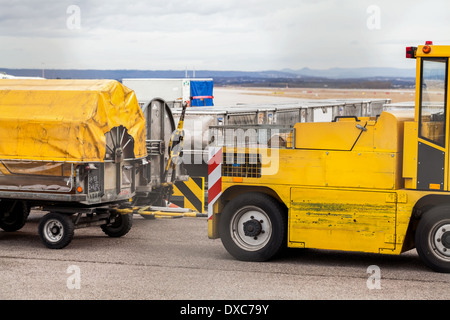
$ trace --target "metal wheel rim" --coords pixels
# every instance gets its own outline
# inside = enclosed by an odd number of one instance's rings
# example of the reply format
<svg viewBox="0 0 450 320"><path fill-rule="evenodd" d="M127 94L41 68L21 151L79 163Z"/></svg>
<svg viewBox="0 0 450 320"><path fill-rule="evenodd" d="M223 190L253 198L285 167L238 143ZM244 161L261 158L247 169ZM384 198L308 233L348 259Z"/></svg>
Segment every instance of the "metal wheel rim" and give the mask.
<svg viewBox="0 0 450 320"><path fill-rule="evenodd" d="M64 228L61 222L55 219L51 219L45 223L43 230L43 234L46 240L52 243L55 243L61 240L64 235Z"/></svg>
<svg viewBox="0 0 450 320"><path fill-rule="evenodd" d="M443 235L449 232L450 232L450 222L446 222L444 223L440 223L435 226L430 234L430 238L431 246L435 254L435 255L444 260L449 261L450 261L450 246L443 243L442 239Z"/></svg>
<svg viewBox="0 0 450 320"><path fill-rule="evenodd" d="M270 240L272 233L272 225L269 216L262 209L255 206L245 206L237 211L232 218L230 225L230 232L235 243L237 245L241 248L248 251L257 251L264 247ZM259 221L261 226L261 232L255 237L245 235L243 224L253 219Z"/></svg>
<svg viewBox="0 0 450 320"><path fill-rule="evenodd" d="M127 133L127 129L122 126L119 127L115 127L105 134L106 138L106 142L105 159L107 160L111 160L115 159L116 153L118 149L124 155L133 152L130 148L133 145L129 143L132 142L132 137Z"/></svg>

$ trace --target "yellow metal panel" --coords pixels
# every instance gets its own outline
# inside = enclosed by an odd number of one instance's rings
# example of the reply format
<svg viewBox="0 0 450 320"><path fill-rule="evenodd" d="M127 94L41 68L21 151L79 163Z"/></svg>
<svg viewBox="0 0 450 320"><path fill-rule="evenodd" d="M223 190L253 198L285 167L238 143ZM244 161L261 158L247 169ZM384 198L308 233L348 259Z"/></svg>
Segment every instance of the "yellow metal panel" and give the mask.
<svg viewBox="0 0 450 320"><path fill-rule="evenodd" d="M266 186L275 184L313 186L344 187L353 187L383 189L392 189L401 186L401 158L398 153L376 152L341 151L308 150L296 149L279 149L277 155L273 154L267 157L267 153L260 149L261 163L270 163L267 170L263 170L260 178L242 178L242 184L255 184ZM233 149L227 148L224 152L232 152Z"/></svg>
<svg viewBox="0 0 450 320"><path fill-rule="evenodd" d="M324 169L326 173L326 186L333 187L354 187L363 188L386 189L394 189L401 182L397 179L399 168L398 170L399 154L395 153L354 152L329 152L327 156L326 165Z"/></svg>
<svg viewBox="0 0 450 320"><path fill-rule="evenodd" d="M412 215L414 207L420 199L428 195L442 195L442 192L435 192L412 190L408 190L402 189L397 191L397 213L396 230L397 238L405 241L407 237L410 239L406 242L402 243L402 246L398 245L396 248L395 253L399 253L407 251L414 247L414 230L409 230L410 233L408 235L408 230L411 226Z"/></svg>
<svg viewBox="0 0 450 320"><path fill-rule="evenodd" d="M403 141L404 127L404 121L410 121L414 119L414 113L410 111L393 111L391 112L383 112L379 118L375 127L374 134L374 143L376 151L379 152L385 151L386 152L402 152Z"/></svg>
<svg viewBox="0 0 450 320"><path fill-rule="evenodd" d="M403 178L405 178L405 187L409 189L416 189L417 179L417 161L418 143L417 139L418 135L417 126L417 122L405 122L404 129L404 142L403 165Z"/></svg>
<svg viewBox="0 0 450 320"><path fill-rule="evenodd" d="M244 183L253 181L261 185L272 184L305 185L324 186L326 183L326 171L325 171L327 152L320 150L313 150L279 149L279 154L268 157L270 159L265 159L265 156L262 157L262 163L270 163L273 170L263 170L261 178L255 179L244 179ZM270 172L270 174L265 174L266 172ZM264 155L264 152L260 153Z"/></svg>
<svg viewBox="0 0 450 320"><path fill-rule="evenodd" d="M222 202L218 201L213 204L213 215L208 220L208 238L212 239L216 239L220 237L219 230L220 219L220 215L219 212L221 212L223 208L220 204Z"/></svg>
<svg viewBox="0 0 450 320"><path fill-rule="evenodd" d="M145 119L136 99L134 92L113 80L21 80L0 80L0 138L2 142L0 146L0 159L45 160L53 161L90 162L104 162L106 143L105 134L113 128L121 125L125 127L134 140L134 153L136 158L146 157L145 132Z"/></svg>
<svg viewBox="0 0 450 320"><path fill-rule="evenodd" d="M350 150L355 143L361 132L361 130L356 127L357 124L363 127L366 125L366 121L355 122L354 120L350 121L340 120L340 121L329 123L298 123L294 126L296 135L295 142L295 148L300 149L338 150Z"/></svg>
<svg viewBox="0 0 450 320"><path fill-rule="evenodd" d="M420 94L421 86L420 82L421 76L421 58L418 57L416 60L416 74L415 103L415 116L414 121L418 123L419 122L420 110Z"/></svg>
<svg viewBox="0 0 450 320"><path fill-rule="evenodd" d="M396 193L362 191L357 190L316 189L304 188L291 188L291 205L289 219L289 240L294 247L296 243L302 243L305 247L325 249L372 252L378 252L382 249L395 250L395 243L391 240L396 238L396 204L392 200Z"/></svg>
<svg viewBox="0 0 450 320"><path fill-rule="evenodd" d="M414 112L410 110L400 110L402 111L382 112L376 121L372 120L368 121L366 127L366 131L363 132L352 150L357 151L393 152L400 152L403 144L403 126L405 121L410 121L414 119Z"/></svg>
<svg viewBox="0 0 450 320"><path fill-rule="evenodd" d="M424 45L419 45L417 49L416 56L419 57L450 57L450 46L446 45L441 45L443 46L437 45L431 45L431 51L428 53L424 53L423 50Z"/></svg>

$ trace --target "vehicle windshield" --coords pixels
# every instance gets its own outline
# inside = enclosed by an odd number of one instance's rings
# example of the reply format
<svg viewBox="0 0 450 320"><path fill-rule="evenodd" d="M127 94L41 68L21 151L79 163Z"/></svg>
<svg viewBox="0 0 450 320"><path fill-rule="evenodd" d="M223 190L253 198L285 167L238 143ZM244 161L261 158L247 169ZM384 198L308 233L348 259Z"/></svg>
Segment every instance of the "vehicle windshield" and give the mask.
<svg viewBox="0 0 450 320"><path fill-rule="evenodd" d="M447 58L422 59L422 73L421 82L420 105L420 137L430 141L440 146L445 147L445 129L446 107L446 95L447 63Z"/></svg>

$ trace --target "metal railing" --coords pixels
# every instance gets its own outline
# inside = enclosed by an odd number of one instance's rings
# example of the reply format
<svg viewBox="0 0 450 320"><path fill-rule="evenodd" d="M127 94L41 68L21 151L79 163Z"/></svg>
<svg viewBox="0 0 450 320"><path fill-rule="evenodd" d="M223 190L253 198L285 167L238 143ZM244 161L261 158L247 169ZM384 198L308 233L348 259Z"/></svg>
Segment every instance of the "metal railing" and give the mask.
<svg viewBox="0 0 450 320"><path fill-rule="evenodd" d="M209 146L222 147L247 148L292 148L294 135L293 132L294 128L291 126L269 125L247 125L243 126L237 125L223 125L219 126L209 126Z"/></svg>

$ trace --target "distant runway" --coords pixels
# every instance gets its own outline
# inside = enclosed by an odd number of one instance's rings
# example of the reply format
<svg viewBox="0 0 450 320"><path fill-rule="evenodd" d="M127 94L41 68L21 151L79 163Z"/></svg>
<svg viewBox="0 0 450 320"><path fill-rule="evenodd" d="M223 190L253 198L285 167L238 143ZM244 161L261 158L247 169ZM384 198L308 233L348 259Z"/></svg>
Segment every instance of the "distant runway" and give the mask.
<svg viewBox="0 0 450 320"><path fill-rule="evenodd" d="M281 94L277 96L278 95L273 94L265 95L259 95L260 91L249 89L241 88L214 87L214 106L227 106L239 104L254 104L277 103L296 102L302 100L298 98L292 97L287 97ZM272 91L275 92L276 88Z"/></svg>
<svg viewBox="0 0 450 320"><path fill-rule="evenodd" d="M372 99L389 99L393 103L414 101L415 93L413 89L340 89L318 88L254 88L232 87L214 87L214 106L227 106L239 104L248 104L293 103L305 100L347 99L359 99L363 100Z"/></svg>

